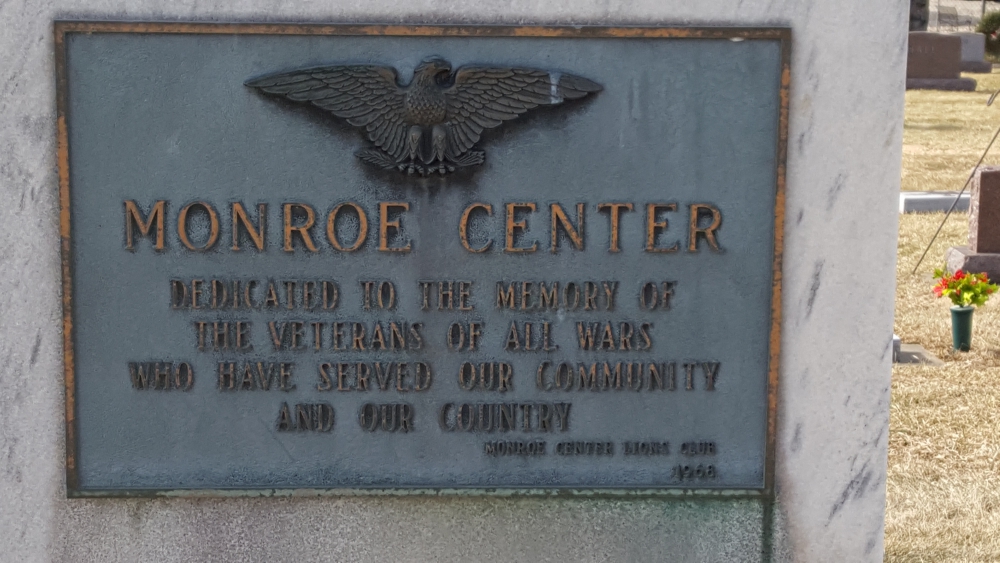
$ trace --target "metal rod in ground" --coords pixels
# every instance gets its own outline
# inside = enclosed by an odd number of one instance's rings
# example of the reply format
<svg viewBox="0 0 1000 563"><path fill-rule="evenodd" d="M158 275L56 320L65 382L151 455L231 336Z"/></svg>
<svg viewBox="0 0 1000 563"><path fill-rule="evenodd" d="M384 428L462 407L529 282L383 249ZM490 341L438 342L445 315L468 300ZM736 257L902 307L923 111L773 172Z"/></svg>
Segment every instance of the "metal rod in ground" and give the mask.
<svg viewBox="0 0 1000 563"><path fill-rule="evenodd" d="M963 194L994 143L1000 134L1000 126L994 135L967 179L961 190L950 207L938 228L913 269L911 275L916 273L918 269L943 227L945 223L959 202L962 195ZM987 102L987 106L991 105L1000 93L1000 89L992 95Z"/></svg>

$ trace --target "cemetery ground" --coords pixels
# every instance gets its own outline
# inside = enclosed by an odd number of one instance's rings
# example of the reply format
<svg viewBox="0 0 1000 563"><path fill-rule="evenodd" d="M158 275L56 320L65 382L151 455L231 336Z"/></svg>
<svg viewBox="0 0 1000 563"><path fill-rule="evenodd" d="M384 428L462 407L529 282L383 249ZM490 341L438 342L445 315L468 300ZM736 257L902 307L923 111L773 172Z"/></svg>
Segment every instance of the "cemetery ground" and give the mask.
<svg viewBox="0 0 1000 563"><path fill-rule="evenodd" d="M1000 97L990 108L985 105L989 95L1000 89L1000 73L988 74L962 74L978 81L976 92L953 92L926 90L913 90L906 93L902 171L902 191L959 191L1000 122ZM998 140L984 164L1000 164L1000 138Z"/></svg>
<svg viewBox="0 0 1000 563"><path fill-rule="evenodd" d="M892 562L959 562L1000 561L1000 297L975 312L972 351L963 354L951 351L949 303L932 295L933 269L942 266L946 248L967 243L967 214L953 214L916 274L910 273L943 217L944 213L900 215L895 330L904 343L918 343L945 362L945 366L895 365L893 373L888 466L885 560ZM903 163L903 190L959 190L1000 122L1000 102L988 108L984 105L990 93L1000 88L1000 75L969 75L980 82L976 93L907 91ZM989 154L984 164L1000 164L1000 140Z"/></svg>

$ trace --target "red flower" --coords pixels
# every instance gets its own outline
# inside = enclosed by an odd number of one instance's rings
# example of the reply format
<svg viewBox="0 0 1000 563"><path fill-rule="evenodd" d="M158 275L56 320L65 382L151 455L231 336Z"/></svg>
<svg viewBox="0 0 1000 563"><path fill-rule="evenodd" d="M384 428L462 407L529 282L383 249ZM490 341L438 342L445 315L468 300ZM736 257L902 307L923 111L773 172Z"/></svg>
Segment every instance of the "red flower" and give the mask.
<svg viewBox="0 0 1000 563"><path fill-rule="evenodd" d="M944 297L946 293L955 306L980 306L985 304L990 295L1000 289L996 284L991 283L986 273L974 273L958 270L950 276L945 269L936 269L934 275L939 277L932 291L938 297Z"/></svg>

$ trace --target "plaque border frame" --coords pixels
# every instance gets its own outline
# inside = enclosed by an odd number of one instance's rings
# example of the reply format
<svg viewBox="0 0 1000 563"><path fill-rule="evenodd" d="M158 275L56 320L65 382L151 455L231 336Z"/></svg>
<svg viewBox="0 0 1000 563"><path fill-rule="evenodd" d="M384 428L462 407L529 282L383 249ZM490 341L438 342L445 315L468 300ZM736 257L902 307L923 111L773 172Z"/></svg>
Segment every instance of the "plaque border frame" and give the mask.
<svg viewBox="0 0 1000 563"><path fill-rule="evenodd" d="M791 67L792 30L788 27L628 26L505 25L357 24L217 22L197 21L175 22L84 20L55 20L53 24L55 53L57 137L56 152L58 170L65 406L66 490L67 498L235 497L398 496L469 496L591 498L665 498L764 499L764 521L773 520L775 453L782 310L782 276ZM471 37L533 37L591 39L612 38L713 39L779 41L780 49L778 136L776 147L775 218L773 240L771 319L769 334L764 475L763 488L720 488L716 489L682 488L512 488L329 488L189 489L81 489L76 465L78 453L73 315L69 152L67 119L68 109L68 74L66 44L67 35L99 33L245 35Z"/></svg>

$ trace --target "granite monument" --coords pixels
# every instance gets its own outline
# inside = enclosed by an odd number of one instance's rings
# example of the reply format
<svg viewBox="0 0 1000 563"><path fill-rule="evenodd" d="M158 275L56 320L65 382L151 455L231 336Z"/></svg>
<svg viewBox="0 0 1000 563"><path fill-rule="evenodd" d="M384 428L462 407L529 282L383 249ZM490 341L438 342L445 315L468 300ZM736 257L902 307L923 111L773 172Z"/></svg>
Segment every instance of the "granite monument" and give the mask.
<svg viewBox="0 0 1000 563"><path fill-rule="evenodd" d="M974 90L976 86L975 80L961 77L962 65L962 38L957 36L927 32L910 32L909 36L906 72L906 89L924 89L970 91Z"/></svg>
<svg viewBox="0 0 1000 563"><path fill-rule="evenodd" d="M968 245L949 248L945 257L949 270L955 271L959 269L972 272L985 272L991 280L1000 280L1000 167L992 166L985 166L977 170L972 182L972 191L970 200Z"/></svg>

